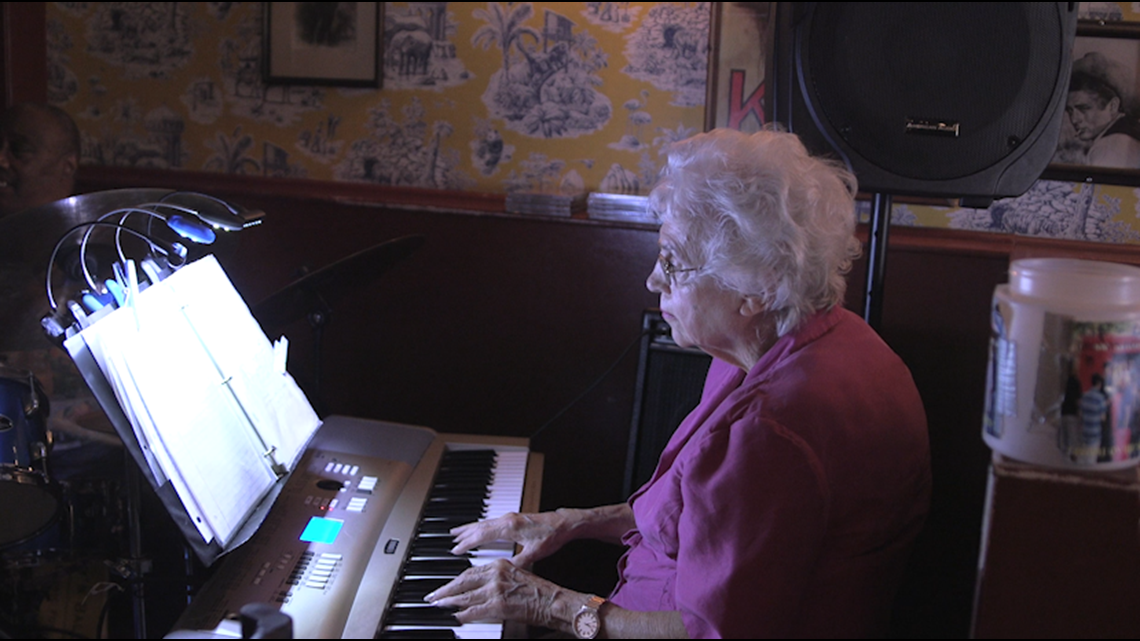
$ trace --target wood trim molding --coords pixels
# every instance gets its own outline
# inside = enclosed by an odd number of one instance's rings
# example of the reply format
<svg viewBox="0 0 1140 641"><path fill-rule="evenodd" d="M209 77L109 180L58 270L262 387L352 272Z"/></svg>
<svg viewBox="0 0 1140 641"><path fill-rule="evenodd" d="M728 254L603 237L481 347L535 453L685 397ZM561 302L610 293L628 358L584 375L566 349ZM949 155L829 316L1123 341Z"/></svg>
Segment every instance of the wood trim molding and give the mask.
<svg viewBox="0 0 1140 641"><path fill-rule="evenodd" d="M191 189L213 194L241 194L282 197L382 206L396 206L476 213L504 211L505 196L501 194L445 191L431 189L303 179L290 179L205 172L83 165L78 172L77 181L80 191L95 191L128 187L149 188Z"/></svg>
<svg viewBox="0 0 1140 641"><path fill-rule="evenodd" d="M569 221L565 218L540 218L506 213L504 194L432 190L424 188L384 186L369 184L251 176L204 172L97 166L80 167L78 181L81 192L123 188L154 188L189 189L240 200L241 196L272 196L396 209L419 209L433 211L513 216L530 220ZM926 252L1010 258L1061 256L1128 263L1140 265L1140 245L1131 245L1032 237L1010 234L924 227L891 226L887 244L891 251ZM575 218L569 222L656 230L656 226L640 223L616 223ZM867 242L868 226L860 225L857 232L862 241Z"/></svg>
<svg viewBox="0 0 1140 641"><path fill-rule="evenodd" d="M1063 257L1126 263L1140 265L1140 245L1107 243L1038 237L1001 233L934 228L906 227L891 227L888 239L888 247L894 251L930 252L985 256L1004 256L1011 260L1038 257ZM860 237L865 240L868 232L866 226L860 226Z"/></svg>

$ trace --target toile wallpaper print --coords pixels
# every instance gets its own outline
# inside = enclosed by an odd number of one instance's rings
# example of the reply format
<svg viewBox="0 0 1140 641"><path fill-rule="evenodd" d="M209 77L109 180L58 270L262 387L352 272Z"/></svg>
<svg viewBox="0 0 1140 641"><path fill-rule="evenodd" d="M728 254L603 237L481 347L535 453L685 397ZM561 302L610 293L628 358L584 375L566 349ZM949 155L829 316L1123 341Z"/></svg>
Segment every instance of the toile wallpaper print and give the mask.
<svg viewBox="0 0 1140 641"><path fill-rule="evenodd" d="M385 2L381 59L384 77L382 89L265 85L261 72L263 2L197 3L60 2L48 4L49 99L74 115L83 135L83 163L358 182L447 190L576 192L601 189L632 193L645 192L653 183L663 145L701 130L708 58L710 3L560 2Z"/></svg>
<svg viewBox="0 0 1140 641"><path fill-rule="evenodd" d="M384 2L381 59L384 85L379 89L264 84L261 71L263 2L59 2L47 4L49 100L71 113L81 130L83 164L145 167L498 193L519 191L647 193L654 184L664 146L703 129L712 2ZM1140 191L1129 187L1039 181L1022 197L997 201L988 210L895 204L893 224L1000 232L1117 243L1140 243ZM1082 3L1082 11L1115 20L1137 21L1131 3Z"/></svg>

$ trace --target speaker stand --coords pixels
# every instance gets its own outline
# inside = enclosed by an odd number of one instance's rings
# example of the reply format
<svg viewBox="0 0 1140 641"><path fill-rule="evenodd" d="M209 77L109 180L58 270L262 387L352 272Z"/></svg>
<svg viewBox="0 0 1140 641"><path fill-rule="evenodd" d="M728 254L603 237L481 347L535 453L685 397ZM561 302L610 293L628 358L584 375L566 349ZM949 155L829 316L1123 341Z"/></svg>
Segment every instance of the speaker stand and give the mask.
<svg viewBox="0 0 1140 641"><path fill-rule="evenodd" d="M877 332L880 328L882 313L883 286L885 277L885 269L887 250L887 240L892 207L892 198L890 194L874 193L873 197L867 258L867 273L864 306L864 320Z"/></svg>

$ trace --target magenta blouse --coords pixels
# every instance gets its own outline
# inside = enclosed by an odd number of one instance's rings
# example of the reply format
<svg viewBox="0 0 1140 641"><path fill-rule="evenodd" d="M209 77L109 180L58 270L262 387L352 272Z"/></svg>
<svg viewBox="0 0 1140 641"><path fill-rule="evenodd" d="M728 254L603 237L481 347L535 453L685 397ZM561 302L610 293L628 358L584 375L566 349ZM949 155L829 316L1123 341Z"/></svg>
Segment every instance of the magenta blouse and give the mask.
<svg viewBox="0 0 1140 641"><path fill-rule="evenodd" d="M619 606L638 611L678 610L691 638L800 636L823 637L882 636L887 632L890 610L910 550L928 509L930 486L929 449L924 408L906 365L859 317L839 307L810 317L798 330L779 339L749 373L715 359L710 368L700 404L680 425L663 452L653 478L630 498L637 526L623 537L628 549L619 564L619 582L609 598Z"/></svg>

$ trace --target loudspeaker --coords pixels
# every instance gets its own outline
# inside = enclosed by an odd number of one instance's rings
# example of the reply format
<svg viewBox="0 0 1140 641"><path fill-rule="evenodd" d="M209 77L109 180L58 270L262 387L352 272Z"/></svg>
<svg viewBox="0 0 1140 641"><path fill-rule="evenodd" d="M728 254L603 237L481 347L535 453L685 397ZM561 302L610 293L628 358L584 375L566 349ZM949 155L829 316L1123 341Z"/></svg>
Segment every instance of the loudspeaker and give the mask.
<svg viewBox="0 0 1140 641"><path fill-rule="evenodd" d="M779 122L800 136L810 151L840 156L858 177L861 191L869 193L988 199L1022 195L1051 161L1059 138L1076 32L1078 3L805 2L776 4L772 52L768 59L769 120Z"/></svg>
<svg viewBox="0 0 1140 641"><path fill-rule="evenodd" d="M644 311L642 321L642 333L633 416L628 449L623 492L626 498L647 481L653 473L662 450L681 421L699 403L711 357L700 350L680 347L672 340L669 326L662 318L658 309Z"/></svg>

